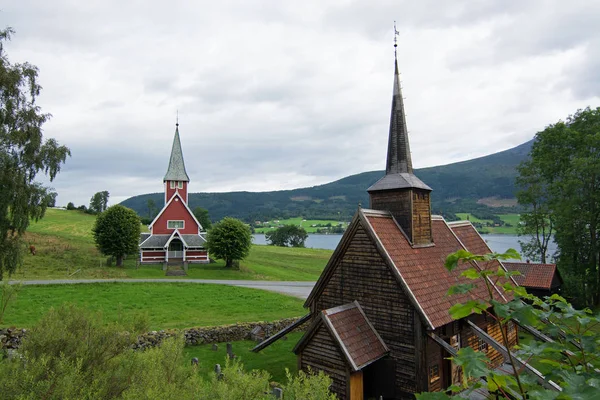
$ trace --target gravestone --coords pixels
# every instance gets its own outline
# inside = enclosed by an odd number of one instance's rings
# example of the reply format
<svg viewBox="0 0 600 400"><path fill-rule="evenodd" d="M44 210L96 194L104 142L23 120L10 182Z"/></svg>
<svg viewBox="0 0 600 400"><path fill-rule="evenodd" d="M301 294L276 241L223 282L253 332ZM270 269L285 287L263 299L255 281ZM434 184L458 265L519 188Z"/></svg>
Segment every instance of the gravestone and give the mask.
<svg viewBox="0 0 600 400"><path fill-rule="evenodd" d="M197 357L193 357L191 360L191 365L196 366L198 366L199 362L198 358Z"/></svg>
<svg viewBox="0 0 600 400"><path fill-rule="evenodd" d="M222 379L223 375L222 373L220 364L215 364L214 370L215 374L216 375L218 379Z"/></svg>
<svg viewBox="0 0 600 400"><path fill-rule="evenodd" d="M231 343L227 343L227 354L230 360L235 358L235 354L234 354L232 349L232 345Z"/></svg>
<svg viewBox="0 0 600 400"><path fill-rule="evenodd" d="M282 399L283 397L283 391L281 388L275 387L274 389L273 387L272 393L276 399Z"/></svg>
<svg viewBox="0 0 600 400"><path fill-rule="evenodd" d="M218 351L218 345L216 344L212 344L212 351Z"/></svg>

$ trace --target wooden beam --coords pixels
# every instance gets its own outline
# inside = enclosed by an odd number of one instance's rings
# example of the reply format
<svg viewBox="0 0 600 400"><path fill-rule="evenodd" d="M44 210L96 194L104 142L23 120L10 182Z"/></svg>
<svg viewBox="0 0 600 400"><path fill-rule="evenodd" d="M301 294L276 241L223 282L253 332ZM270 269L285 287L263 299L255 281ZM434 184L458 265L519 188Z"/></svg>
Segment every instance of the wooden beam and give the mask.
<svg viewBox="0 0 600 400"><path fill-rule="evenodd" d="M284 328L275 334L271 336L254 347L251 351L256 353L265 348L290 332L310 319L311 314L309 313L290 325Z"/></svg>
<svg viewBox="0 0 600 400"><path fill-rule="evenodd" d="M527 363L521 360L513 354L512 359L519 367L524 368L535 376L536 380L545 388L561 392L562 388L554 382L545 378L539 371ZM504 356L505 360L509 361L508 351L505 347L471 321L466 319L466 321L472 329L475 335L490 345Z"/></svg>

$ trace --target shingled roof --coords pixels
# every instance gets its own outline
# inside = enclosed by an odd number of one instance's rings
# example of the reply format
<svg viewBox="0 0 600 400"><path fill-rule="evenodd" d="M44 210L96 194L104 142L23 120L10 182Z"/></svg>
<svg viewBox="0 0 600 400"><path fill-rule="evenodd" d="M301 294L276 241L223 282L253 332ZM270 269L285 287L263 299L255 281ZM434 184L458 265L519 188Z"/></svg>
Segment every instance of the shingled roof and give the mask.
<svg viewBox="0 0 600 400"><path fill-rule="evenodd" d="M550 290L554 287L560 285L561 279L555 264L543 264L524 262L503 262L504 266L511 271L519 271L521 275L513 276L513 279L520 285L527 288L538 289L543 289Z"/></svg>
<svg viewBox="0 0 600 400"><path fill-rule="evenodd" d="M354 302L322 311L319 316L309 328L301 340L299 341L294 350L295 353L306 344L314 331L320 326L324 324L332 337L339 347L354 371L358 371L388 354L389 350L364 313L358 302Z"/></svg>
<svg viewBox="0 0 600 400"><path fill-rule="evenodd" d="M178 128L178 123L177 125L174 138L172 148L169 164L166 174L163 181L184 181L189 182L190 180L186 172Z"/></svg>
<svg viewBox="0 0 600 400"><path fill-rule="evenodd" d="M395 220L389 212L366 209L359 209L351 224L360 223L373 240L415 308L421 315L425 324L432 330L454 321L448 311L452 305L478 298L488 298L486 286L459 275L470 267L482 268L475 263L461 263L452 273L444 267L446 256L465 247L442 217L432 216L432 230L434 245L425 247L413 247ZM343 238L304 305L308 307L324 288L329 278L337 266L339 255L343 254L343 246L348 245L349 239ZM471 293L448 296L447 293L452 285L474 282L477 286ZM492 284L495 290L494 295L495 299L504 302L508 300L503 291Z"/></svg>

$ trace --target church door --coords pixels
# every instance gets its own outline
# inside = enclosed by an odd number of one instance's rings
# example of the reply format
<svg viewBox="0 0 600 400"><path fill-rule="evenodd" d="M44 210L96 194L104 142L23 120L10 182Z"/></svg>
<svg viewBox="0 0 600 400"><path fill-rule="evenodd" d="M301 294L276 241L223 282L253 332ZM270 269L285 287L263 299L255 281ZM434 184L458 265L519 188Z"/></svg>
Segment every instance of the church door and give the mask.
<svg viewBox="0 0 600 400"><path fill-rule="evenodd" d="M173 239L169 245L168 252L168 256L169 260L174 259L179 259L183 258L183 243L178 239Z"/></svg>

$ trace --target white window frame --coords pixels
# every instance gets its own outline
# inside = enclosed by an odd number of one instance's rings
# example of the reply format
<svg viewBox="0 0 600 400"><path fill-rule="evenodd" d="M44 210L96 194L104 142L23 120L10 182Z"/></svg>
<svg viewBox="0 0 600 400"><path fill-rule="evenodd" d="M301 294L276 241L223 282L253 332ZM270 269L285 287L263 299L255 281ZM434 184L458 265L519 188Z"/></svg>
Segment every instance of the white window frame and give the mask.
<svg viewBox="0 0 600 400"><path fill-rule="evenodd" d="M170 181L170 189L175 189L175 181Z"/></svg>
<svg viewBox="0 0 600 400"><path fill-rule="evenodd" d="M183 189L183 181L177 181L177 188L179 189Z"/></svg>
<svg viewBox="0 0 600 400"><path fill-rule="evenodd" d="M168 220L167 223L167 229L185 229L185 221L183 220ZM171 227L170 224L172 222L181 222L181 227Z"/></svg>

